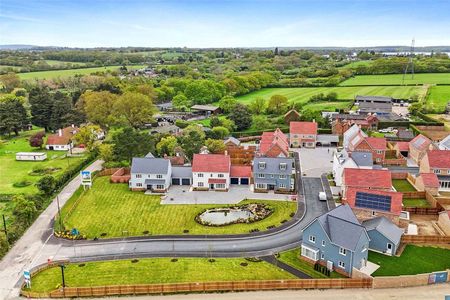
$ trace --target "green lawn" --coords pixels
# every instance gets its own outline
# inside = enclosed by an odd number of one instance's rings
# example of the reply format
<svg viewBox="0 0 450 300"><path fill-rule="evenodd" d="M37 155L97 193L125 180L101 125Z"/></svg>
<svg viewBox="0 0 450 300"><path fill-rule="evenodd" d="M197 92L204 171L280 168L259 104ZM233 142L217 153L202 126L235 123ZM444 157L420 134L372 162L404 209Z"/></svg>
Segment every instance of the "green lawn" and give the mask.
<svg viewBox="0 0 450 300"><path fill-rule="evenodd" d="M300 259L300 248L296 248L291 250L280 253L279 260L293 267L314 278L342 278L345 277L336 272L332 272L330 277L325 275L320 272L315 271L312 265Z"/></svg>
<svg viewBox="0 0 450 300"><path fill-rule="evenodd" d="M357 95L368 95L389 96L406 99L416 94L422 94L422 87L408 86L363 86L359 87L326 87L304 88L265 88L236 98L242 103L249 104L255 97L260 97L268 99L273 95L277 94L286 96L291 102L298 102L305 103L309 100L311 96L321 93L327 94L331 92L336 92L338 95L338 99L343 100L352 100Z"/></svg>
<svg viewBox="0 0 450 300"><path fill-rule="evenodd" d="M403 198L403 205L406 207L422 207L424 208L431 207L430 203L425 199L421 198L417 199L407 198Z"/></svg>
<svg viewBox="0 0 450 300"><path fill-rule="evenodd" d="M44 71L24 73L18 73L18 75L22 80L39 79L51 79L59 77L67 77L77 75L85 75L97 72L116 71L118 70L120 66L107 66L105 67L83 68L78 69L58 70ZM145 65L134 65L132 66L126 66L129 68L141 68Z"/></svg>
<svg viewBox="0 0 450 300"><path fill-rule="evenodd" d="M354 61L350 62L350 63L338 68L339 69L346 69L355 68L359 66L369 66L374 63L373 62L372 60L362 60L358 61Z"/></svg>
<svg viewBox="0 0 450 300"><path fill-rule="evenodd" d="M403 74L390 74L386 75L359 75L349 79L341 83L340 86L351 86L358 85L362 86L373 85L399 85L403 84ZM450 73L418 73L414 75L414 79L411 78L411 73L405 76L404 84L410 84L414 85L419 84L450 84Z"/></svg>
<svg viewBox="0 0 450 300"><path fill-rule="evenodd" d="M172 262L170 258L154 258L150 259L141 259L134 264L129 260L94 262L87 263L81 267L76 264L69 264L65 270L65 282L68 287L83 287L126 284L178 283L192 282L248 280L267 280L296 279L293 275L266 262L251 262L241 258L217 258L212 262L205 258L179 258L177 262ZM47 292L56 289L61 283L61 274L60 267L44 270L32 278L32 291L39 292ZM246 263L247 267L240 264Z"/></svg>
<svg viewBox="0 0 450 300"><path fill-rule="evenodd" d="M426 101L426 108L434 111L441 112L445 112L445 109L447 105L447 102L450 102L450 86L431 86Z"/></svg>
<svg viewBox="0 0 450 300"><path fill-rule="evenodd" d="M56 176L60 175L71 165L78 164L84 157L75 157L65 158L66 151L49 151L42 149L33 148L30 146L28 141L30 136L42 129L36 129L34 130L20 133L19 137L15 137L4 140L4 144L0 148L0 178L0 193L10 194L23 193L32 193L37 192L37 188L34 185L42 176L32 176L28 174L35 168L33 167L46 168L46 167L61 168L50 175ZM47 153L47 160L41 162L33 161L15 161L15 152L43 152ZM13 184L23 180L31 182L31 185L24 187L14 187Z"/></svg>
<svg viewBox="0 0 450 300"><path fill-rule="evenodd" d="M442 248L432 247L423 247L411 245L407 245L400 257L392 257L370 251L368 259L374 263L380 265L380 268L373 273L372 276L387 276L410 275L439 271L443 271L450 268L450 250Z"/></svg>
<svg viewBox="0 0 450 300"><path fill-rule="evenodd" d="M349 107L352 102L353 101L334 101L332 102L318 102L306 104L303 108L312 110L317 111L333 111L336 109L345 109L349 108Z"/></svg>
<svg viewBox="0 0 450 300"><path fill-rule="evenodd" d="M395 189L399 192L412 192L417 190L405 179L393 179L392 182Z"/></svg>
<svg viewBox="0 0 450 300"><path fill-rule="evenodd" d="M209 227L198 224L194 219L196 215L207 208L222 207L222 205L161 205L159 196L146 195L142 192L133 192L129 190L127 184L110 184L108 176L97 178L93 183L92 189L85 192L78 191L68 202L62 210L64 223L67 229L76 228L89 238L100 237L102 233L107 233L106 238L123 236L123 231L127 231L128 236L142 236L144 231L149 231L152 235L171 234L183 234L185 230L189 230L189 234L228 234L247 233L252 229L266 230L270 225L281 226L281 221L290 219L290 214L296 212L297 202L250 200L243 201L239 204L252 203L265 203L274 209L274 213L265 219L251 224L236 224L219 227ZM79 200L77 205L70 216L66 217L67 211Z"/></svg>

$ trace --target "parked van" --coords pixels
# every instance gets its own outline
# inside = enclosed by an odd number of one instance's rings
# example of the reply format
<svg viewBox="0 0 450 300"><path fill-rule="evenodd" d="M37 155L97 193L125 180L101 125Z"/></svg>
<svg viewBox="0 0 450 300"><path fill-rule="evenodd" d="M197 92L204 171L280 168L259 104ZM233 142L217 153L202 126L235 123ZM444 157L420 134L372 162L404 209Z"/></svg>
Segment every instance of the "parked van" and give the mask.
<svg viewBox="0 0 450 300"><path fill-rule="evenodd" d="M319 192L319 200L322 201L326 201L327 199L326 193L324 192Z"/></svg>

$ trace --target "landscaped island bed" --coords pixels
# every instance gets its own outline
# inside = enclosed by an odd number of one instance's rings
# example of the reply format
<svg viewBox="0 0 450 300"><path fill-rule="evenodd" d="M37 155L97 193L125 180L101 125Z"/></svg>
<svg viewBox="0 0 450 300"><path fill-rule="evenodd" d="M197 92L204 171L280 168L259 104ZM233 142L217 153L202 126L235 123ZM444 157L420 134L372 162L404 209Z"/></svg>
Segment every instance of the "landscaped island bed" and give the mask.
<svg viewBox="0 0 450 300"><path fill-rule="evenodd" d="M227 207L226 205L174 205L170 204L160 205L160 196L146 195L141 192L134 192L130 191L127 184L111 184L108 177L98 177L93 183L93 188L83 193L82 187L75 193L62 210L63 218L66 229L76 228L88 238L100 237L105 233L104 238L119 237L126 235L133 236L143 235L146 230L152 235L175 234L228 234L249 233L250 230L257 229L264 231L270 226L280 226L282 221L289 220L296 211L297 206L296 202L257 200L246 200L239 203L239 205L254 203L266 204L273 209L273 213L265 219L249 224L242 223L218 227L211 227L198 224L194 217L208 208ZM76 205L71 214L67 216L68 211L76 202Z"/></svg>
<svg viewBox="0 0 450 300"><path fill-rule="evenodd" d="M444 271L450 268L450 250L448 249L433 247L425 247L411 245L407 245L400 257L392 256L388 256L370 251L368 259L374 263L380 265L380 268L373 273L372 276L387 276L410 275L440 271Z"/></svg>
<svg viewBox="0 0 450 300"><path fill-rule="evenodd" d="M397 74L375 75L359 75L344 81L339 86L348 86L359 85L363 86L368 85L398 85L407 84L411 85L420 84L450 84L450 73L416 73L413 80L411 74L406 75L403 82L403 74Z"/></svg>
<svg viewBox="0 0 450 300"><path fill-rule="evenodd" d="M176 259L166 258L153 258L149 259L138 259L136 263L129 260L108 261L87 263L83 266L76 264L68 264L65 270L65 281L67 287L89 287L109 285L126 285L139 284L197 282L220 281L259 280L296 279L293 275L264 261L252 262L242 258L216 258L212 259L204 258L180 258ZM61 282L61 271L59 267L54 267L41 272L32 278L32 291L39 292L47 292L57 289Z"/></svg>

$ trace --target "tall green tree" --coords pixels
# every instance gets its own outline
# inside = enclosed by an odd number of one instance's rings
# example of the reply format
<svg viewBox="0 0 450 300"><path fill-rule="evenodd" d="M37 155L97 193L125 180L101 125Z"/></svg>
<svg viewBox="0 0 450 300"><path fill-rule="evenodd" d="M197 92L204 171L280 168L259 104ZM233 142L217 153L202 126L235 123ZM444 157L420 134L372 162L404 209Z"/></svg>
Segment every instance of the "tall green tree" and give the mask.
<svg viewBox="0 0 450 300"><path fill-rule="evenodd" d="M179 138L179 142L186 155L190 159L192 159L194 153L198 153L203 145L205 140L205 134L200 126L194 124L190 125L183 130L182 134Z"/></svg>
<svg viewBox="0 0 450 300"><path fill-rule="evenodd" d="M157 143L156 147L157 151L160 156L167 155L171 156L175 154L175 150L178 145L179 147L177 138L174 136L168 136L163 138Z"/></svg>
<svg viewBox="0 0 450 300"><path fill-rule="evenodd" d="M190 108L192 104L190 100L182 93L180 93L173 97L172 102L173 107L181 111L185 111Z"/></svg>
<svg viewBox="0 0 450 300"><path fill-rule="evenodd" d="M280 114L285 113L288 108L288 98L282 95L272 95L270 99L268 105L268 110L272 113L276 114Z"/></svg>
<svg viewBox="0 0 450 300"><path fill-rule="evenodd" d="M234 97L227 95L229 96L225 96L219 101L218 105L224 113L228 113L231 112L238 102Z"/></svg>
<svg viewBox="0 0 450 300"><path fill-rule="evenodd" d="M18 136L19 132L24 125L28 124L28 119L27 112L21 100L16 97L8 97L10 98L0 100L0 134L9 134L13 131Z"/></svg>
<svg viewBox="0 0 450 300"><path fill-rule="evenodd" d="M17 195L13 197L14 207L13 213L16 217L18 220L18 222L22 223L27 226L28 226L32 223L37 212L37 210L34 202L28 199L27 199L22 195Z"/></svg>
<svg viewBox="0 0 450 300"><path fill-rule="evenodd" d="M155 152L155 137L146 133L140 132L135 129L130 127L126 127L121 131L115 134L112 139L114 144L113 148L114 158L115 161L124 161L131 162L133 157L140 157L145 155L150 152L153 153Z"/></svg>
<svg viewBox="0 0 450 300"><path fill-rule="evenodd" d="M266 111L267 106L267 102L264 98L260 97L256 97L256 98L252 100L249 106L250 109L253 114L264 114Z"/></svg>
<svg viewBox="0 0 450 300"><path fill-rule="evenodd" d="M80 96L81 107L82 106L88 120L93 123L105 128L109 127L115 123L115 120L113 114L113 108L118 99L118 96L108 91L102 91L98 92L92 91L87 91Z"/></svg>
<svg viewBox="0 0 450 300"><path fill-rule="evenodd" d="M153 121L152 115L156 112L156 108L153 103L150 97L144 95L139 93L131 92L126 92L120 96L114 105L114 116L118 119L119 123L125 124L134 128L139 128L145 124Z"/></svg>
<svg viewBox="0 0 450 300"><path fill-rule="evenodd" d="M53 96L53 101L51 117L49 127L54 130L65 127L70 125L69 120L69 116L72 110L72 103L70 98L65 94L59 91L57 91Z"/></svg>
<svg viewBox="0 0 450 300"><path fill-rule="evenodd" d="M208 139L205 141L205 145L208 149L210 153L217 154L222 153L226 150L226 146L222 140L216 139Z"/></svg>
<svg viewBox="0 0 450 300"><path fill-rule="evenodd" d="M49 130L51 121L53 102L51 97L47 88L34 87L30 90L29 95L29 101L31 108L31 118L32 124L37 126L42 127L47 131Z"/></svg>
<svg viewBox="0 0 450 300"><path fill-rule="evenodd" d="M252 118L249 108L245 105L238 103L233 110L229 115L229 118L235 123L237 130L241 131L246 129L250 127L251 126Z"/></svg>

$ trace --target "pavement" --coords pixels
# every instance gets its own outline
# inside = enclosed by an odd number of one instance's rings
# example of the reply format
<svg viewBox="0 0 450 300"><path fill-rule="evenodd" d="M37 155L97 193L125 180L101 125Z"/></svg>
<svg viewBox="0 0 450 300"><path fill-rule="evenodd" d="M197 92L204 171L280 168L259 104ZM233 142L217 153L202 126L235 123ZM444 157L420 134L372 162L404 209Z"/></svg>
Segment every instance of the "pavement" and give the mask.
<svg viewBox="0 0 450 300"><path fill-rule="evenodd" d="M328 173L332 171L333 163L333 155L336 148L334 147L318 147L313 149L305 148L293 148L289 150L300 154L300 162L303 176L316 177L320 177L324 173Z"/></svg>
<svg viewBox="0 0 450 300"><path fill-rule="evenodd" d="M4 257L0 262L0 299L7 299L16 295L18 290L14 287L22 275L24 270L35 263L45 261L52 253L56 253L60 245L48 244L52 234L52 221L58 210L56 197L51 203L29 228ZM78 175L64 187L58 196L59 198L60 206L63 206L66 202L78 188L80 186L81 176ZM101 169L102 161L98 160L85 169L92 172Z"/></svg>
<svg viewBox="0 0 450 300"><path fill-rule="evenodd" d="M237 204L243 200L250 199L270 200L287 201L291 201L291 195L279 194L275 194L272 190L268 193L255 193L250 190L250 186L238 185L231 185L231 186L228 192L212 191L192 191L189 186L172 186L163 198L162 196L161 204Z"/></svg>
<svg viewBox="0 0 450 300"><path fill-rule="evenodd" d="M373 273L377 270L380 266L376 264L369 261L367 261L366 264L366 266L361 268L360 271L361 272L365 274L370 276Z"/></svg>

